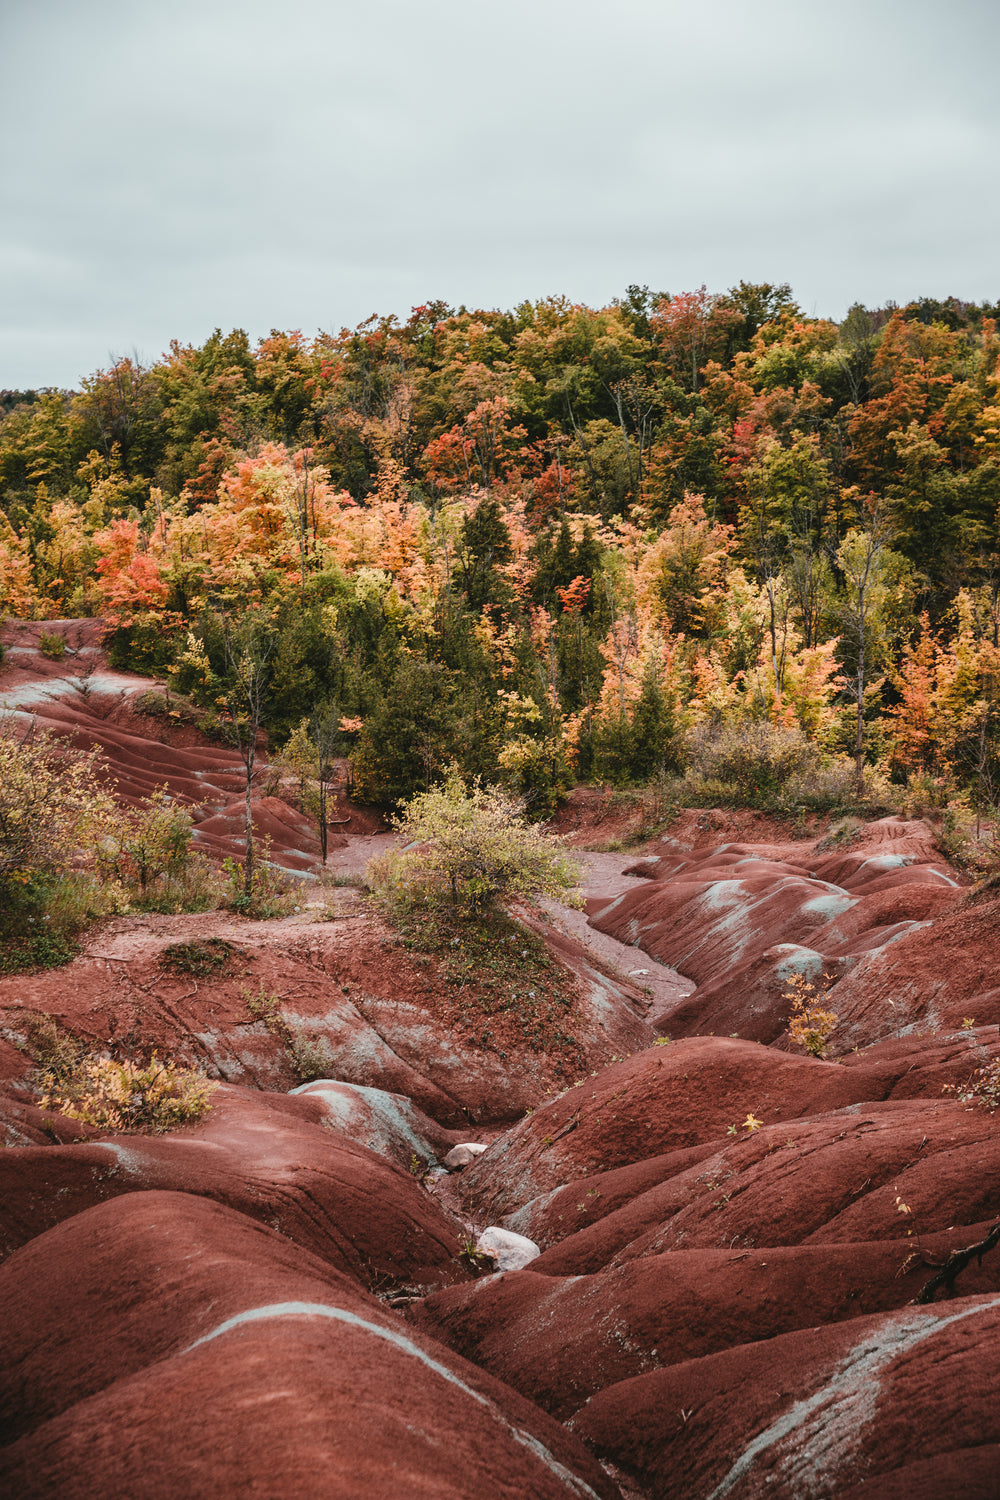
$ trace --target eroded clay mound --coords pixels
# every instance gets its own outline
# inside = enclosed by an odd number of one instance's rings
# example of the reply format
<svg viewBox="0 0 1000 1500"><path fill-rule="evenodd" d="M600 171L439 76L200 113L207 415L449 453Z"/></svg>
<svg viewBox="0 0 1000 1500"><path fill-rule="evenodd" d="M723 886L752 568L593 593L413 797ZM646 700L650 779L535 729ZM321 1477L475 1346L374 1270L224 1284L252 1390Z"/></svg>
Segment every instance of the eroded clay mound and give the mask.
<svg viewBox="0 0 1000 1500"><path fill-rule="evenodd" d="M312 920L308 910L283 922L248 922L219 913L174 917L121 918L86 936L83 954L64 969L0 979L0 1023L14 1035L24 1035L26 1013L45 1013L90 1045L153 1049L232 1082L285 1091L302 1081L302 1070L404 1096L444 1127L513 1119L544 1094L653 1039L641 994L629 984L603 975L575 940L555 933L556 957L576 978L577 999L559 1022L569 1041L543 1048L516 1015L486 1015L478 1005L476 976L458 987L431 961L409 953L375 915L346 904L330 913L335 920ZM15 1078L24 1072L25 1058L10 1048L0 1059Z"/></svg>
<svg viewBox="0 0 1000 1500"><path fill-rule="evenodd" d="M465 1277L459 1257L460 1224L448 1217L407 1171L323 1124L327 1112L321 1099L262 1094L222 1085L215 1096L212 1111L196 1124L164 1136L120 1136L62 1146L11 1148L0 1153L0 1252L6 1256L48 1229L101 1202L124 1195L166 1189L209 1198L263 1222L338 1269L369 1285L383 1278L434 1285Z"/></svg>
<svg viewBox="0 0 1000 1500"><path fill-rule="evenodd" d="M846 1110L759 1130L748 1139L719 1142L718 1151L641 1193L621 1208L560 1238L568 1216L554 1223L552 1206L544 1203L505 1217L503 1223L522 1232L529 1213L542 1217L555 1242L532 1266L538 1273L581 1274L676 1249L757 1248L765 1246L900 1239L982 1222L1000 1215L1000 1187L992 1174L1000 1167L1000 1132L986 1113L925 1101L899 1101ZM572 1185L586 1206L591 1179Z"/></svg>
<svg viewBox="0 0 1000 1500"><path fill-rule="evenodd" d="M930 944L957 919L945 915L961 895L960 880L939 856L926 825L889 818L866 826L852 849L825 852L806 845L724 844L715 848L665 852L630 867L649 881L607 903L591 902L591 921L599 930L636 945L697 982L697 990L660 1022L673 1036L731 1032L770 1044L782 1036L789 1016L788 984L801 978L812 983L841 1020L830 1045L835 1052L880 1038L908 1023L951 1024L955 1008L989 987L990 949L967 919L957 921L969 950L942 983L930 959ZM1000 1002L983 1002L983 1021L1000 1015ZM888 991L902 979L902 994L894 999Z"/></svg>
<svg viewBox="0 0 1000 1500"><path fill-rule="evenodd" d="M905 1307L929 1281L935 1265L952 1251L983 1238L985 1225L923 1237L921 1251L898 1241L766 1248L762 1250L677 1250L588 1276L554 1277L533 1270L445 1289L426 1298L415 1313L417 1324L564 1420L599 1390L653 1370L796 1329L840 1322L866 1313ZM965 1295L1000 1291L1000 1271L988 1258L965 1269L958 1286Z"/></svg>
<svg viewBox="0 0 1000 1500"><path fill-rule="evenodd" d="M840 1018L835 1037L838 1052L896 1035L902 1027L923 1031L950 1029L969 1024L996 1026L1000 1021L1000 991L997 987L997 933L1000 920L1000 901L990 892L979 898L969 895L924 928L891 945L862 955L830 994L831 1003Z"/></svg>
<svg viewBox="0 0 1000 1500"><path fill-rule="evenodd" d="M873 1081L859 1068L848 1072L835 1064L789 1055L737 1039L701 1037L649 1048L602 1071L541 1108L494 1143L484 1157L467 1173L468 1201L473 1208L490 1206L493 1213L507 1213L562 1184L724 1136L731 1126L737 1135L747 1115L769 1123L872 1098Z"/></svg>
<svg viewBox="0 0 1000 1500"><path fill-rule="evenodd" d="M616 1491L575 1438L510 1390L404 1324L381 1304L308 1253L234 1211L177 1193L141 1193L93 1208L33 1241L0 1269L0 1294L14 1313L6 1325L4 1373L0 1374L0 1421L6 1445L0 1455L0 1483L9 1495L74 1497L256 1494L347 1497L501 1495L513 1500L593 1496L611 1500Z"/></svg>
<svg viewBox="0 0 1000 1500"><path fill-rule="evenodd" d="M778 1497L782 1500L838 1500L846 1494L907 1496L928 1500L959 1494L985 1500L995 1497L1000 1420L995 1394L1000 1368L1000 1295L962 1299L928 1309L909 1308L822 1328L788 1333L618 1383L596 1395L570 1422L597 1455L611 1459L656 1497L724 1496L739 1500Z"/></svg>
<svg viewBox="0 0 1000 1500"><path fill-rule="evenodd" d="M292 1091L292 1095L320 1103L323 1111L322 1124L408 1169L415 1163L425 1164L443 1157L467 1132L445 1130L403 1096L331 1079L321 1079L302 1085Z"/></svg>

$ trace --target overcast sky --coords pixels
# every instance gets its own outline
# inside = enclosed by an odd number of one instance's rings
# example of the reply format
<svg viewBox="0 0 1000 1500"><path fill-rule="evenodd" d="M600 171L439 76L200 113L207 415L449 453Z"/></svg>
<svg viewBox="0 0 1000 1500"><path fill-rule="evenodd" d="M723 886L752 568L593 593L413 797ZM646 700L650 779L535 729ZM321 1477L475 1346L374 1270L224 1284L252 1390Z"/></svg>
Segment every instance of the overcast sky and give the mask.
<svg viewBox="0 0 1000 1500"><path fill-rule="evenodd" d="M473 307L507 307L555 293L602 306L634 282L671 292L751 281L789 281L804 311L839 318L856 299L871 305L923 295L1000 300L999 7L995 0L510 0L501 5L465 0L177 0L4 0L0 14L0 387L71 386L121 352L157 359L173 339L200 344L215 328L331 330L436 298Z"/></svg>

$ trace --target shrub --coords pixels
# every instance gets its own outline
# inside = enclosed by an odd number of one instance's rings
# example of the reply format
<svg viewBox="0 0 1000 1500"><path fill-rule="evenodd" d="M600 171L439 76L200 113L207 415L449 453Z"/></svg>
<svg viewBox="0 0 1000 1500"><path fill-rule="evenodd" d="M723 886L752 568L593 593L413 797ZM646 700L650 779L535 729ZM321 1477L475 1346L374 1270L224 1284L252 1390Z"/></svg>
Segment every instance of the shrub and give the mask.
<svg viewBox="0 0 1000 1500"><path fill-rule="evenodd" d="M787 729L762 721L695 730L687 740L688 765L683 785L689 799L700 805L720 804L752 807L784 814L799 808L821 813L856 810L875 815L889 811L895 801L887 780L880 771L868 767L859 793L855 763L848 756L828 757L799 729Z"/></svg>
<svg viewBox="0 0 1000 1500"><path fill-rule="evenodd" d="M32 728L25 733L8 724L0 726L0 908L5 894L36 875L65 868L72 854L92 837L115 822L114 804L98 780L96 770L97 750L81 756L58 739L49 739Z"/></svg>
<svg viewBox="0 0 1000 1500"><path fill-rule="evenodd" d="M1000 1059L995 1059L976 1069L964 1085L945 1085L943 1092L956 1094L957 1101L970 1107L975 1106L986 1109L992 1114L1000 1105Z"/></svg>
<svg viewBox="0 0 1000 1500"><path fill-rule="evenodd" d="M709 800L763 808L772 806L793 776L818 768L820 759L818 749L799 731L779 728L768 722L749 722L695 731L689 736L687 745L688 767L685 780L693 790Z"/></svg>
<svg viewBox="0 0 1000 1500"><path fill-rule="evenodd" d="M220 976L231 972L233 959L240 950L224 939L209 938L201 942L196 941L171 944L162 950L159 961L162 967L171 971L201 977Z"/></svg>
<svg viewBox="0 0 1000 1500"><path fill-rule="evenodd" d="M88 1057L60 1077L49 1071L43 1078L41 1108L54 1110L97 1128L112 1131L157 1134L198 1119L211 1108L210 1098L218 1086L196 1071L158 1060L155 1054L146 1064L103 1057Z"/></svg>
<svg viewBox="0 0 1000 1500"><path fill-rule="evenodd" d="M0 726L0 971L13 972L65 964L74 955L73 938L92 918L120 906L123 894L117 890L104 891L91 876L67 867L80 850L113 824L116 816L113 803L96 778L96 751L80 756L59 740L48 738L31 727L26 733L10 723Z"/></svg>
<svg viewBox="0 0 1000 1500"><path fill-rule="evenodd" d="M394 823L405 840L420 847L397 851L369 865L369 885L395 905L450 904L470 915L518 897L565 894L578 883L578 867L566 856L559 840L524 821L523 804L497 788L483 788L477 781L468 792L454 767L442 786L414 797Z"/></svg>
<svg viewBox="0 0 1000 1500"><path fill-rule="evenodd" d="M145 806L122 815L113 830L104 837L98 848L98 862L125 884L135 887L143 895L152 881L163 875L178 876L190 857L192 818L186 810L172 801L163 787L154 792Z"/></svg>
<svg viewBox="0 0 1000 1500"><path fill-rule="evenodd" d="M505 784L514 796L522 800L523 805L536 819L550 816L574 784L574 775L567 756L565 740L557 735L538 740L521 734L508 742L498 753L498 768Z"/></svg>
<svg viewBox="0 0 1000 1500"><path fill-rule="evenodd" d="M246 887L246 871L244 862L228 858L223 861L223 873L227 888L223 897L223 904L237 914L256 919L268 919L288 915L294 903L296 889L286 872L268 862L266 842L263 855L258 855L253 864L249 893Z"/></svg>
<svg viewBox="0 0 1000 1500"><path fill-rule="evenodd" d="M44 656L53 660L60 660L65 656L67 645L65 637L61 633L41 631L39 639L39 649Z"/></svg>
<svg viewBox="0 0 1000 1500"><path fill-rule="evenodd" d="M819 1003L820 996L813 983L801 975L795 975L789 981L785 990L785 998L791 1002L791 1012L788 1029L791 1040L804 1048L807 1053L818 1058L825 1057L827 1041L839 1019L836 1013L822 1009Z"/></svg>

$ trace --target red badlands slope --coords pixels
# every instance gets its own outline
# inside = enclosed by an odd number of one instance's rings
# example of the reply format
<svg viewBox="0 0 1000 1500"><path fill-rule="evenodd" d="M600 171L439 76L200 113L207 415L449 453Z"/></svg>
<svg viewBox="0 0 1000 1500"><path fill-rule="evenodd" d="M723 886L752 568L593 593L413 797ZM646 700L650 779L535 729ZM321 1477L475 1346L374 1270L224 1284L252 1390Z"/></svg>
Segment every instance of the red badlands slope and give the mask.
<svg viewBox="0 0 1000 1500"><path fill-rule="evenodd" d="M956 1301L909 1307L951 1252L983 1241L1000 1215L1000 1135L993 1115L941 1095L941 1080L964 1082L983 1059L1000 1057L1000 1041L992 1030L871 1049L848 1066L795 1058L730 1038L692 1038L641 1053L549 1103L494 1142L463 1178L467 1210L536 1239L543 1253L524 1271L433 1292L413 1312L416 1322L565 1421L642 1496L838 1496L866 1483L878 1494L995 1496L998 1472L988 1445L1000 1442L995 1331L1000 1305L1000 1249L970 1260L955 1280ZM909 1093L921 1077L929 1085L926 1098Z"/></svg>
<svg viewBox="0 0 1000 1500"><path fill-rule="evenodd" d="M137 711L136 703L144 692L164 690L155 680L109 669L101 643L103 631L99 620L9 622L0 632L7 653L0 669L0 706L22 723L34 722L82 750L97 746L116 797L126 805L137 805L161 787L189 810L194 821L195 845L214 857L241 857L244 851L245 806L243 765L236 749L209 744L198 731L163 716L152 717ZM319 864L319 844L313 824L278 797L255 797L253 818L257 835L270 841L270 858L290 870L308 870ZM68 644L67 654L59 661L48 660L37 647L42 631L62 635ZM346 818L353 833L381 826L381 819L352 808L333 817ZM334 828L329 836L332 849L344 844L343 835Z"/></svg>
<svg viewBox="0 0 1000 1500"><path fill-rule="evenodd" d="M992 916L963 902L962 882L941 859L924 824L886 819L867 826L851 850L826 852L804 843L770 847L737 844L644 860L632 870L648 876L649 886L631 890L610 903L592 902L592 925L624 942L635 944L697 982L698 989L660 1022L669 1035L734 1034L770 1044L782 1037L788 1018L787 983L799 975L826 992L826 1006L841 1018L830 1047L836 1053L913 1028L959 1025L966 1016L983 1023L1000 1021L1000 988L996 988Z"/></svg>
<svg viewBox="0 0 1000 1500"><path fill-rule="evenodd" d="M140 1192L92 1208L34 1240L0 1269L0 1293L6 1305L4 1370L0 1378L0 1489L25 1497L172 1496L387 1496L466 1497L487 1491L514 1500L614 1496L615 1489L576 1438L511 1390L417 1332L330 1264L229 1208L176 1192Z"/></svg>

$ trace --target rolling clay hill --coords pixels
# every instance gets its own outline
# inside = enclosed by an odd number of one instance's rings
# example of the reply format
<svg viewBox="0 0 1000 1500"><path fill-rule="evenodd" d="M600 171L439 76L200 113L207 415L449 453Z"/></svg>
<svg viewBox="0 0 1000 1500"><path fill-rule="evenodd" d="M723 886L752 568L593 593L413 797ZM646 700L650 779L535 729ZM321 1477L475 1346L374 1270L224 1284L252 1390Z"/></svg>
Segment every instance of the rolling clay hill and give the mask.
<svg viewBox="0 0 1000 1500"><path fill-rule="evenodd" d="M801 839L748 814L688 812L641 852L586 857L589 924L557 909L533 923L563 988L542 995L512 986L504 1007L484 1008L475 959L413 952L352 888L304 887L299 911L267 923L224 914L119 916L90 932L66 968L0 980L0 1296L5 1334L0 1386L0 1492L27 1497L169 1496L508 1497L916 1497L1000 1495L1000 1249L999 980L995 977L1000 900L950 869L923 823L881 819L837 843L822 828ZM196 812L206 850L235 798L232 756L188 725L138 711L152 683L105 672L93 623L65 624L72 665L37 657L37 626L10 627L0 697L102 751L124 798L165 783ZM29 1065L45 1033L121 1055L158 1049L219 1081L208 1114L165 1135L109 1133L42 1108ZM836 1018L825 1059L807 1055L788 1033L792 981L803 981ZM562 816L578 846L613 832L598 794L583 789ZM316 853L290 804L259 809L287 830L287 867L309 868ZM349 808L338 855L356 869L385 838ZM507 1271L474 1247L487 1226L532 1242ZM238 848L235 823L218 847Z"/></svg>
<svg viewBox="0 0 1000 1500"><path fill-rule="evenodd" d="M0 629L5 655L0 671L0 708L24 726L33 723L84 751L98 746L107 779L122 805L136 805L161 787L192 815L194 847L214 858L241 858L244 852L245 772L238 751L224 741L210 742L183 700L171 696L162 682L109 668L101 642L103 633L99 619L9 622ZM259 837L269 839L271 859L291 872L316 869L320 854L316 827L281 796L256 795L254 803L254 826ZM344 786L338 788L328 838L332 867L337 868L337 851L346 848L348 830L352 838L384 832L386 824L377 812L348 804ZM65 643L64 655L54 660L40 651L42 635L60 637Z"/></svg>

